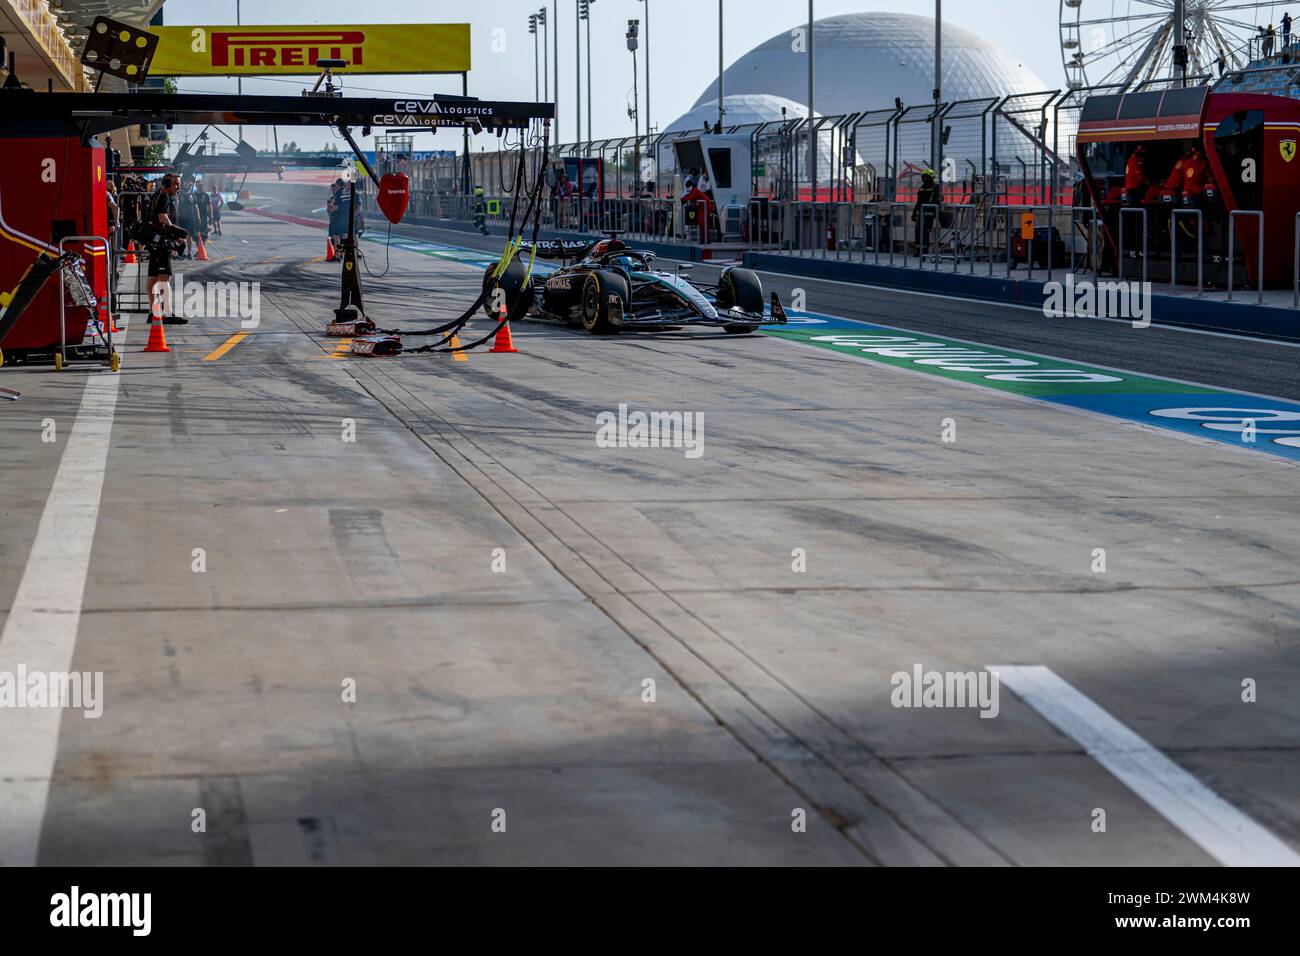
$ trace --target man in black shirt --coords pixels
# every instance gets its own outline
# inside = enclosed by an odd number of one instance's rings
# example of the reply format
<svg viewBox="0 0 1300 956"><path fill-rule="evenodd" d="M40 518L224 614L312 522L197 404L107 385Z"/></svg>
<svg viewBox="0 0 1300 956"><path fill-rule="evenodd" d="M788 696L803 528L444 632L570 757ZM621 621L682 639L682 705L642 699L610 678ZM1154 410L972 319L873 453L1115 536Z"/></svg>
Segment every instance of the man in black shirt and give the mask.
<svg viewBox="0 0 1300 956"><path fill-rule="evenodd" d="M196 210L197 228L198 235L205 244L208 240L211 223L211 203L208 195L200 185L193 194L193 198Z"/></svg>
<svg viewBox="0 0 1300 956"><path fill-rule="evenodd" d="M176 197L180 190L180 178L175 173L164 174L160 187L150 198L144 220L150 225L158 228L174 226L178 218ZM159 287L169 288L172 273L171 254L167 246L156 241L148 246L148 297L151 308ZM187 324L187 319L175 316L164 316L163 324Z"/></svg>
<svg viewBox="0 0 1300 956"><path fill-rule="evenodd" d="M181 179L181 187L176 196L176 202L180 217L174 221L187 232L186 251L178 258L190 258L193 253L195 237L198 231L197 214L193 192L193 180L187 175Z"/></svg>
<svg viewBox="0 0 1300 956"><path fill-rule="evenodd" d="M932 242L938 213L943 201L942 191L936 184L935 173L927 168L922 175L922 185L917 193L915 205L911 215L912 220L915 225L915 240L918 256L924 256Z"/></svg>

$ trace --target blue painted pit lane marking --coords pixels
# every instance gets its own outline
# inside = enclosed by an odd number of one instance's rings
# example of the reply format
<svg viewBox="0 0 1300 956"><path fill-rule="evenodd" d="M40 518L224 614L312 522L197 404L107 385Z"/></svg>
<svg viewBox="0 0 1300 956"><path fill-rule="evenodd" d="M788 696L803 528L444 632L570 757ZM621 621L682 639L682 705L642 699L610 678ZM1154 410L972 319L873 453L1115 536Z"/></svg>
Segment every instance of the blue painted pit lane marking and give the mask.
<svg viewBox="0 0 1300 956"><path fill-rule="evenodd" d="M979 385L1024 396L1294 460L1300 460L1300 403L1131 372L1124 370L938 336L820 313L790 312L790 325L762 329L766 334L880 363Z"/></svg>

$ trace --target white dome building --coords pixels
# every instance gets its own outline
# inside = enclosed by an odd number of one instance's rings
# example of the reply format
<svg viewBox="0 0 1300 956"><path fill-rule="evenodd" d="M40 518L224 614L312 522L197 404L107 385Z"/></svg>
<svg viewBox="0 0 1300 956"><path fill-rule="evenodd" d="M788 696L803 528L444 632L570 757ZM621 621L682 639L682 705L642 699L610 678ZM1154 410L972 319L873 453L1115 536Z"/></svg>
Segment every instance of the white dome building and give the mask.
<svg viewBox="0 0 1300 956"><path fill-rule="evenodd" d="M753 165L755 191L804 194L811 184L851 183L865 194L891 195L896 187L919 184L920 172L931 164L930 107L933 101L935 20L931 17L887 12L865 12L824 18L814 23L815 116L833 119L873 110L871 117L858 118L852 129L855 147L847 164L843 159L844 131L837 131L835 120L820 126L814 159L810 160L802 132L792 144L768 130L736 156L738 166ZM1039 174L1041 148L1052 144L1052 113L1041 113L1050 96L1027 97L1012 106L1012 117L996 122L987 108L1009 94L1048 94L1049 86L1010 52L966 29L944 23L942 97L945 104L980 101L949 110L943 127L943 162L960 188L988 190L990 182L1029 181ZM751 130L762 122L779 121L783 105L790 121L807 116L808 58L796 32L807 24L796 23L745 54L725 69L723 130ZM688 112L668 126L659 165L666 174L674 150L678 167L697 165L698 150L684 158L680 137L717 122L718 83L713 80ZM896 99L910 109L905 120L892 124Z"/></svg>
<svg viewBox="0 0 1300 956"><path fill-rule="evenodd" d="M732 95L729 91L726 96L726 108L725 121L728 126L778 122L783 119L782 110L785 110L785 120L804 119L807 115L806 104L770 94L744 94ZM716 123L718 115L718 106L716 98L698 103L666 128L665 132L672 133L684 130L698 130ZM815 115L822 115L819 109Z"/></svg>
<svg viewBox="0 0 1300 956"><path fill-rule="evenodd" d="M893 106L896 96L907 106L929 104L933 97L935 24L932 17L884 12L863 12L814 21L815 110L829 116ZM1047 90L1048 86L1011 53L963 28L946 23L943 28L943 98L947 102ZM726 98L766 94L806 105L807 99L807 53L796 52L792 32L801 26L796 24L748 52L724 71ZM717 82L713 81L696 102L692 111L713 101L716 118ZM727 126L739 122L728 114Z"/></svg>

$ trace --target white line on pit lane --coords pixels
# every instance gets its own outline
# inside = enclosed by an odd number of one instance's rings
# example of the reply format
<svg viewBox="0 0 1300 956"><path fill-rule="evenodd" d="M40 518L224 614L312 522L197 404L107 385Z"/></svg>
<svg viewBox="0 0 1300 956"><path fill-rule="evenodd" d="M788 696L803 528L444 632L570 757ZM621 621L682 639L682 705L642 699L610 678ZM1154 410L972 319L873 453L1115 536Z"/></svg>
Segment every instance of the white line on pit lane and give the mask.
<svg viewBox="0 0 1300 956"><path fill-rule="evenodd" d="M66 674L72 665L121 376L117 374L97 374L86 380L81 403L50 491L22 577L0 640L0 670L15 674L22 664L27 673ZM62 712L61 707L10 707L0 712L0 866L35 866L57 750Z"/></svg>
<svg viewBox="0 0 1300 956"><path fill-rule="evenodd" d="M1300 854L1218 795L1045 666L987 665L986 670L997 674L1000 681L1062 733L1076 741L1093 758L1217 861L1226 866L1300 866Z"/></svg>

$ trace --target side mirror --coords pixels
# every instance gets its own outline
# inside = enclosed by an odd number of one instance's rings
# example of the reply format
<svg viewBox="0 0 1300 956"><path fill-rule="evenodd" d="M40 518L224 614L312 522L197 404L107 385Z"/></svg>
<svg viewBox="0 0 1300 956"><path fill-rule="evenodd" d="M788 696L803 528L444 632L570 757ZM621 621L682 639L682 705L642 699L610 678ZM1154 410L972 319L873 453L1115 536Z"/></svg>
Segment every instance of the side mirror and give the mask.
<svg viewBox="0 0 1300 956"><path fill-rule="evenodd" d="M680 272L693 270L694 265L690 263L681 263L676 266L676 271Z"/></svg>

